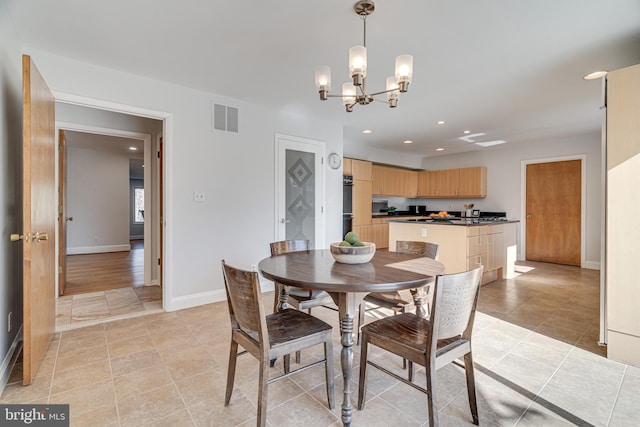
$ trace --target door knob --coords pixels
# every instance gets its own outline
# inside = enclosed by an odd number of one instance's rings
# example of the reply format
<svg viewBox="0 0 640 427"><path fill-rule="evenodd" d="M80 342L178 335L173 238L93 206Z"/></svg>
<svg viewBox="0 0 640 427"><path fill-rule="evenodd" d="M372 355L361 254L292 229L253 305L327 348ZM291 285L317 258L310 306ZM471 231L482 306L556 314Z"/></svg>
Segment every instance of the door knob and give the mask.
<svg viewBox="0 0 640 427"><path fill-rule="evenodd" d="M33 240L37 241L38 242L43 241L47 241L48 239L48 235L49 234L45 233L36 232L33 236Z"/></svg>
<svg viewBox="0 0 640 427"><path fill-rule="evenodd" d="M26 240L25 237L25 235L16 233L12 233L10 236L11 243L12 242L16 242L20 240L24 240L28 241L28 236Z"/></svg>
<svg viewBox="0 0 640 427"><path fill-rule="evenodd" d="M281 218L280 221L281 224L291 223L289 222L291 221L284 218Z"/></svg>
<svg viewBox="0 0 640 427"><path fill-rule="evenodd" d="M532 215L531 214L527 214L526 218L529 219L533 218L532 217Z"/></svg>
<svg viewBox="0 0 640 427"><path fill-rule="evenodd" d="M73 221L73 217L72 216L70 217L65 217L65 221Z"/></svg>

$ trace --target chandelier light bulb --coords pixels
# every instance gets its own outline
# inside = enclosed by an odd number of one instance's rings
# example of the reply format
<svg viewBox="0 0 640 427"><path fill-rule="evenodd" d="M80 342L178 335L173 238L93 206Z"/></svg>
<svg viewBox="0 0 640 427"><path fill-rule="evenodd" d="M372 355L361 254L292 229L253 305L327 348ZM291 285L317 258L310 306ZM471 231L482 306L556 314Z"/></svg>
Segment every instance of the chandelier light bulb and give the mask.
<svg viewBox="0 0 640 427"><path fill-rule="evenodd" d="M355 104L356 100L356 87L350 82L346 82L348 83L343 83L342 88L342 95L343 103L349 113L352 108L353 104Z"/></svg>
<svg viewBox="0 0 640 427"><path fill-rule="evenodd" d="M399 87L400 92L406 92L409 84L412 80L413 68L413 56L405 54L406 55L400 55L396 58L395 65L395 74Z"/></svg>
<svg viewBox="0 0 640 427"><path fill-rule="evenodd" d="M318 66L315 71L315 81L316 87L320 95L321 100L326 100L331 88L331 72L329 66Z"/></svg>
<svg viewBox="0 0 640 427"><path fill-rule="evenodd" d="M398 90L399 88L397 82L396 76L389 76L386 80L387 100L391 108L395 108L397 105L397 100L399 96Z"/></svg>
<svg viewBox="0 0 640 427"><path fill-rule="evenodd" d="M353 79L353 83L355 86L359 86L362 84L362 80L366 77L367 59L367 51L366 47L362 46L354 46L349 49L349 67L350 75Z"/></svg>

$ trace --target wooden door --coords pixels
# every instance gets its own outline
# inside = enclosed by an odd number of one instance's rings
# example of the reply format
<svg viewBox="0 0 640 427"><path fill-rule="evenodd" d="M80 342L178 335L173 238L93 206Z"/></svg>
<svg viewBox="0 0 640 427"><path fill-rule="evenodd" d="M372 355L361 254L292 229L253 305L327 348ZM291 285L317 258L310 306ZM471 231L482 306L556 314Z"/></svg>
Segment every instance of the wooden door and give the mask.
<svg viewBox="0 0 640 427"><path fill-rule="evenodd" d="M58 243L58 295L63 296L66 285L67 263L66 253L67 251L67 233L66 222L74 218L66 218L66 165L67 161L65 132L61 129L59 130L58 151L58 165L59 163L58 174L59 181L58 190L58 234L59 238Z"/></svg>
<svg viewBox="0 0 640 427"><path fill-rule="evenodd" d="M532 164L527 165L526 174L526 260L539 261L580 266L581 262L581 160L564 161Z"/></svg>
<svg viewBox="0 0 640 427"><path fill-rule="evenodd" d="M55 329L55 232L56 210L55 169L55 133L54 98L41 75L28 55L23 55L23 235L23 294L24 308L23 331L23 382L26 386L31 383L37 372Z"/></svg>

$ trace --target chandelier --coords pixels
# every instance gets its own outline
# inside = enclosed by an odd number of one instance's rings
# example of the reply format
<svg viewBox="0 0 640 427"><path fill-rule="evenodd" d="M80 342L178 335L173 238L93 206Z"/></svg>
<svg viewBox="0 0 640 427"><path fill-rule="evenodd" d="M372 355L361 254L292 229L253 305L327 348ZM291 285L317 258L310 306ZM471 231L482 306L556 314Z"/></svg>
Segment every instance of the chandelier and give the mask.
<svg viewBox="0 0 640 427"><path fill-rule="evenodd" d="M354 46L349 49L349 70L352 81L342 84L342 95L333 95L329 93L331 88L331 72L329 66L318 66L315 71L315 82L322 101L326 100L330 97L342 98L347 112L352 112L355 104L367 105L374 101L387 102L390 108L396 108L399 94L406 92L412 80L413 64L413 56L405 54L395 58L395 75L386 78L386 90L368 94L366 85L367 63L366 32L366 19L368 15L372 14L375 8L374 2L369 0L360 0L354 6L354 11L362 18L364 31L363 44L359 46ZM382 101L373 97L387 93L387 101Z"/></svg>

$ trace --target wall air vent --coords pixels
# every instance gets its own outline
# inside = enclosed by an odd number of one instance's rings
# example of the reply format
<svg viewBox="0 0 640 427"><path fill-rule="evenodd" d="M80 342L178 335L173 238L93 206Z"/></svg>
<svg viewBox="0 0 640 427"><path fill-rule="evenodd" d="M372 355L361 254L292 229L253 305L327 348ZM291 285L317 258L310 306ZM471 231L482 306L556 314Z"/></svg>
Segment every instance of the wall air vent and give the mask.
<svg viewBox="0 0 640 427"><path fill-rule="evenodd" d="M222 131L233 132L238 133L238 109L233 107L226 106L213 103L213 129Z"/></svg>

